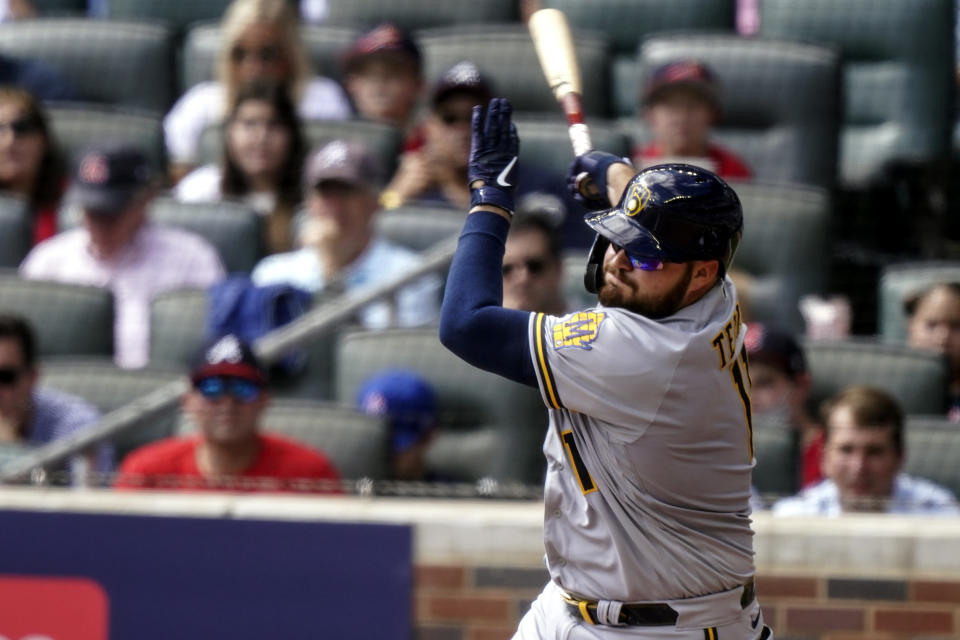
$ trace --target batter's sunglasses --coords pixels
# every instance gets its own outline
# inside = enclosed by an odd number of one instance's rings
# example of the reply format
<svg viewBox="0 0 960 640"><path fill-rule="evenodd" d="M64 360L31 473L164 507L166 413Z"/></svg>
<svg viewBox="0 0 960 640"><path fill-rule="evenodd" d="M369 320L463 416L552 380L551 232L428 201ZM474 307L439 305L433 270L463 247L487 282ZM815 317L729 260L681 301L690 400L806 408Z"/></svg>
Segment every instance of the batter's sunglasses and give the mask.
<svg viewBox="0 0 960 640"><path fill-rule="evenodd" d="M610 243L615 252L623 250L625 254L634 268L645 271L661 271L664 267L664 261L651 258L632 256L626 249L616 244Z"/></svg>
<svg viewBox="0 0 960 640"><path fill-rule="evenodd" d="M228 394L241 403L249 403L255 401L260 395L262 391L262 386L254 382L245 379L226 376L214 376L197 380L192 387L208 400L218 400Z"/></svg>

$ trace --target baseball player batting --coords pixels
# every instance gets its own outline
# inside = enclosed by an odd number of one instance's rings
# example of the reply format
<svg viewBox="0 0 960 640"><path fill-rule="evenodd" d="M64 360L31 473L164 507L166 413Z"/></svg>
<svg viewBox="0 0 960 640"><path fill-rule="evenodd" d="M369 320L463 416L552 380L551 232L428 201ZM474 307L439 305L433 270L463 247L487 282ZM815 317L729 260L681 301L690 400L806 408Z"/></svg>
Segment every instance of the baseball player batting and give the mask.
<svg viewBox="0 0 960 640"><path fill-rule="evenodd" d="M637 173L619 157L595 150L576 158L570 169L570 182L586 171L604 197L586 204L599 209L584 218L597 235L587 263L586 287L599 296L596 307L558 317L501 308L501 263L513 208L513 183L519 143L508 100L494 98L484 111L474 107L470 161L471 205L449 273L440 326L440 340L458 356L476 366L539 389L551 417L544 447L547 462L544 533L547 564L551 579L520 623L514 640L574 640L595 639L766 640L772 638L756 598L749 501L753 461L748 366L736 290L726 274L742 233L742 207L733 189L709 171L686 164L659 165Z"/></svg>

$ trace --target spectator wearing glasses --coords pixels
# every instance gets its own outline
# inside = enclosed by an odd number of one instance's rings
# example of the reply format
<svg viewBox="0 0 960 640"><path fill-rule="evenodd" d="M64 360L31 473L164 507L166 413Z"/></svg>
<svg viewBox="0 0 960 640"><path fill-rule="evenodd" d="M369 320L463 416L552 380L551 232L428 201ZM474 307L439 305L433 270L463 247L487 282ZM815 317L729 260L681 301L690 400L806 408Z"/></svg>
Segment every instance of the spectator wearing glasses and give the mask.
<svg viewBox="0 0 960 640"><path fill-rule="evenodd" d="M37 342L34 330L24 318L10 314L0 314L0 442L40 446L73 434L97 423L101 417L98 410L82 399L38 384ZM112 471L114 460L113 447L106 441L89 453L71 460L72 471L79 473L85 468L104 473ZM74 481L83 482L78 476Z"/></svg>
<svg viewBox="0 0 960 640"><path fill-rule="evenodd" d="M315 294L330 296L383 284L390 279L419 265L421 259L415 252L393 244L376 234L374 223L379 208L378 195L382 172L379 161L369 149L359 143L336 140L324 145L307 160L304 176L306 215L299 234L302 249L266 257L257 264L251 275L255 285L288 284ZM392 324L403 326L419 326L436 321L439 312L440 282L436 276L426 276L399 290L396 299L396 318L387 303L373 303L360 311L360 321L366 328L383 328Z"/></svg>
<svg viewBox="0 0 960 640"><path fill-rule="evenodd" d="M0 86L0 190L16 194L26 200L33 218L32 239L33 245L52 236L57 230L57 211L66 186L66 177L62 157L49 126L44 110L35 96L26 90L8 86Z"/></svg>
<svg viewBox="0 0 960 640"><path fill-rule="evenodd" d="M300 183L306 146L299 119L287 92L277 84L254 82L240 91L228 117L222 138L221 160L195 169L176 185L174 193L178 200L189 202L217 201L226 198L241 200L261 214L263 243L269 254L292 249L292 220L295 209L301 201Z"/></svg>
<svg viewBox="0 0 960 640"><path fill-rule="evenodd" d="M191 387L182 400L183 411L198 431L195 435L170 438L146 445L130 453L122 462L115 487L125 489L233 490L238 491L292 491L339 492L339 474L332 462L322 453L286 438L264 431L262 417L270 402L267 371L248 346L231 333L217 339L201 350L190 372Z"/></svg>
<svg viewBox="0 0 960 640"><path fill-rule="evenodd" d="M199 143L204 129L223 121L243 86L253 81L268 81L278 83L285 87L303 120L324 119L345 119L351 116L350 105L340 85L329 78L313 75L300 32L300 25L295 6L287 0L234 0L225 13L221 25L220 47L217 54L216 80L203 82L189 89L175 104L163 122L170 164L171 179L175 182L196 165Z"/></svg>
<svg viewBox="0 0 960 640"><path fill-rule="evenodd" d="M19 266L21 277L110 288L115 298L114 359L119 366L133 368L145 366L149 358L149 307L154 296L165 291L181 288L205 288L224 278L224 270L215 248L199 235L182 230L149 223L148 208L156 193L154 171L140 149L123 144L105 143L88 149L82 154L66 199L80 208L83 225L57 234L34 247Z"/></svg>
<svg viewBox="0 0 960 640"><path fill-rule="evenodd" d="M503 279L503 306L507 308L558 315L566 314L568 308L563 289L563 266L561 244L552 219L544 212L536 209L528 211L519 206L506 240L502 267Z"/></svg>

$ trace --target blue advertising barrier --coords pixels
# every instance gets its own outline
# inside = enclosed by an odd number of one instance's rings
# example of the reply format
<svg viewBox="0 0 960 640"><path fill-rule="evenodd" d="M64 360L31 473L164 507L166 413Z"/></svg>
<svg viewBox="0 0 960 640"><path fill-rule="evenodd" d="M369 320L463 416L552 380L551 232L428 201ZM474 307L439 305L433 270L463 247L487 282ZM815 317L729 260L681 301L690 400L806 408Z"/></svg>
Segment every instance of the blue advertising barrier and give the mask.
<svg viewBox="0 0 960 640"><path fill-rule="evenodd" d="M96 633L84 634L77 622L74 635L56 634L55 629L70 628L70 621L62 619L82 608L89 618L91 607L68 606L71 584L84 597L102 588L108 636L111 640L186 640L191 638L405 640L411 638L412 534L410 526L367 524L0 511L0 600L5 592L24 599L43 597L47 602L0 603L0 637L17 640L30 634L55 640L100 640ZM32 589L39 583L49 589ZM66 599L56 597L59 588Z"/></svg>

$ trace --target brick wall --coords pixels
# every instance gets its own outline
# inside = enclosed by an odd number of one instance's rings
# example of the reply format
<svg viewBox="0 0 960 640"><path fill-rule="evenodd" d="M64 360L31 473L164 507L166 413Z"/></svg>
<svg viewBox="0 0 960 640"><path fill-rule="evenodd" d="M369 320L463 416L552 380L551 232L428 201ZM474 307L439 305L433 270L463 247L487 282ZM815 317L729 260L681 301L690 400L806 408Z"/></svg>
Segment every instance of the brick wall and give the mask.
<svg viewBox="0 0 960 640"><path fill-rule="evenodd" d="M777 640L926 640L960 638L960 581L869 579L832 576L763 575L758 575L758 590L767 623L774 629ZM545 569L483 566L421 565L416 568L415 603L416 640L510 640L520 618L548 578Z"/></svg>

